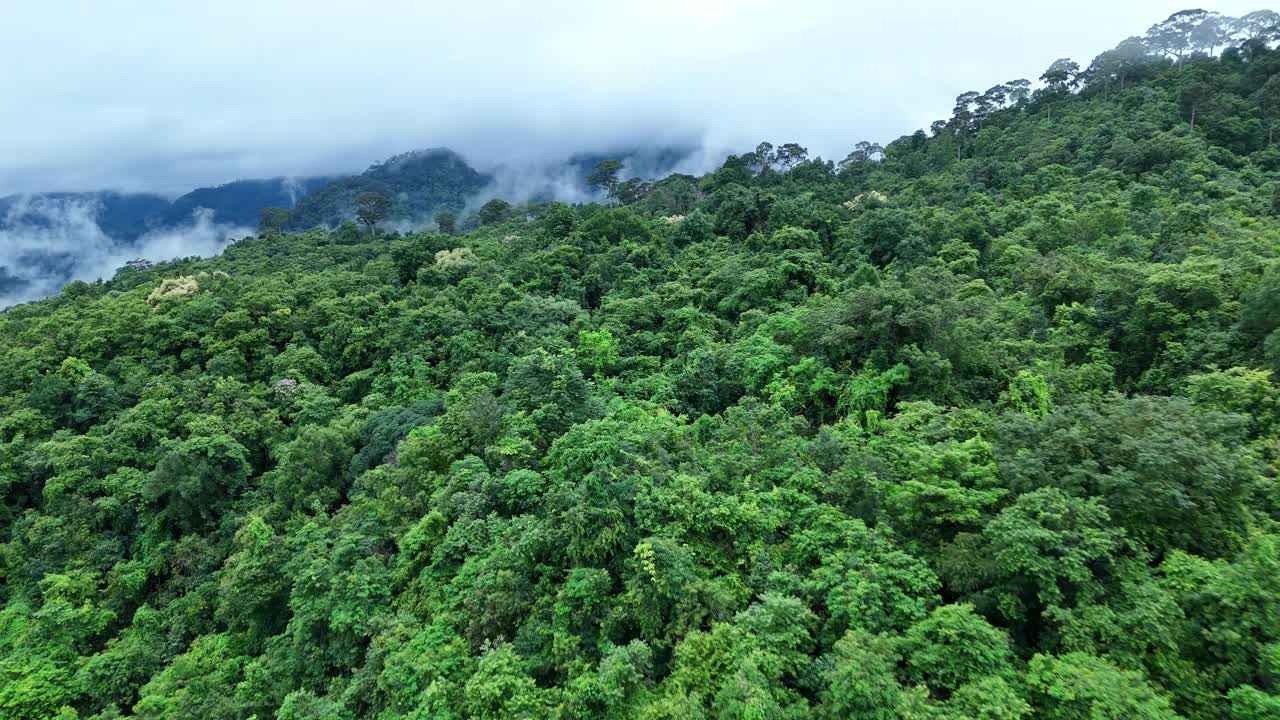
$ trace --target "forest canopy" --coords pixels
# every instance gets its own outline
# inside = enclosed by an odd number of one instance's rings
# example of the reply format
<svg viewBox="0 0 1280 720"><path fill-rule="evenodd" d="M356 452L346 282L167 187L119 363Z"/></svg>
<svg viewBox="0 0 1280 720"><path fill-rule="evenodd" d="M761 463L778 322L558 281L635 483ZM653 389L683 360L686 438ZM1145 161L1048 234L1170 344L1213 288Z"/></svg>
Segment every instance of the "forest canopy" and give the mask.
<svg viewBox="0 0 1280 720"><path fill-rule="evenodd" d="M0 312L0 719L415 720L434 718L1256 719L1280 717L1280 162L1273 128L1280 115L1280 16L1265 10L1236 19L1193 9L1178 13L1087 64L1060 58L1042 76L959 95L952 117L885 145L859 141L839 163L812 156L799 143L763 143L706 175L619 180L620 162L595 165L608 203L515 205L499 199L432 232L387 232L373 181L340 186L330 200L369 208L364 226L288 233L282 220L212 258L127 266L107 283L72 282L56 297ZM402 159L432 172L448 155Z"/></svg>

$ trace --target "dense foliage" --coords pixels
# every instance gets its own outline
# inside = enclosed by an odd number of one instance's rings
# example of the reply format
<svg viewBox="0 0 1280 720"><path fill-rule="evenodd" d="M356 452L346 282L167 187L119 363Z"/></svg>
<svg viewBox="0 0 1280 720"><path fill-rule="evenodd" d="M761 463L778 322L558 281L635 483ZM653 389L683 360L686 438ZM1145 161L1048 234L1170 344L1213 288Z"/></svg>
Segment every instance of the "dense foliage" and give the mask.
<svg viewBox="0 0 1280 720"><path fill-rule="evenodd" d="M352 227L244 240L217 258L122 270L110 284L73 283L58 297L0 315L0 718L307 719L507 718L1274 719L1280 706L1280 372L1280 150L1269 141L1280 55L1256 37L1219 53L1162 50L1155 35L1083 70L1060 60L1033 94L1019 81L962 96L954 118L883 147L864 142L838 167L789 144L732 157L715 173L616 186L612 205L491 206L471 235L370 233Z"/></svg>

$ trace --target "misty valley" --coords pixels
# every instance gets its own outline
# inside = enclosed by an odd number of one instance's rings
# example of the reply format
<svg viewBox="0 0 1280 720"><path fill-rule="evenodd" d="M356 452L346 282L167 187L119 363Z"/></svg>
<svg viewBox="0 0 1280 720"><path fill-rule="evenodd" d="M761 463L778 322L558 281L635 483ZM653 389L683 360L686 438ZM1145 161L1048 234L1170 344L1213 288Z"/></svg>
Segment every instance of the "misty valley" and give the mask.
<svg viewBox="0 0 1280 720"><path fill-rule="evenodd" d="M587 181L595 163L607 158L622 158L630 175L663 176L678 168L700 168L705 162L694 147L662 146L602 153L583 153L561 161L527 162L514 166L500 165L485 173L475 170L456 152L440 148L403 153L378 163L358 175L238 180L214 187L201 188L170 200L158 194L111 191L30 193L0 197L0 308L56 293L68 280L108 280L131 259L151 261L218 254L231 242L254 235L262 227L264 210L278 211L265 222L278 223L280 229L334 228L356 219L355 198L370 191L390 199L384 225L404 231L433 226L437 212L470 215L499 194L516 202L583 201L604 197Z"/></svg>

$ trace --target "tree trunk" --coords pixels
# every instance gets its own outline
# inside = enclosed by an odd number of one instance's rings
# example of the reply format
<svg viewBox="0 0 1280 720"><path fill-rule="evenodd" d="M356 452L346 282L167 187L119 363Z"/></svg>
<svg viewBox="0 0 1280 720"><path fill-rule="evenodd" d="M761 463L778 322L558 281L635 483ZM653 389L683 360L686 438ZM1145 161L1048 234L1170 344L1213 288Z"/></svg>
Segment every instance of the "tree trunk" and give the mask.
<svg viewBox="0 0 1280 720"><path fill-rule="evenodd" d="M1191 109L1190 120L1190 129L1194 130L1195 126L1196 110L1196 105L1192 105Z"/></svg>

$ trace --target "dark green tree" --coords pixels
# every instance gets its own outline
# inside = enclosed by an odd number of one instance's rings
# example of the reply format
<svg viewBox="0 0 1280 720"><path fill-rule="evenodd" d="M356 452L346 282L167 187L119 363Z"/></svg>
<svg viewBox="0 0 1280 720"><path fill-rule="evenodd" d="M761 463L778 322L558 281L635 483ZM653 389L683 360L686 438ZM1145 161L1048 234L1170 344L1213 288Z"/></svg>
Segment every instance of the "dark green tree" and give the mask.
<svg viewBox="0 0 1280 720"><path fill-rule="evenodd" d="M366 225L372 234L378 222L385 218L386 214L390 207L390 202L382 193L372 192L363 192L355 197L355 214L358 221Z"/></svg>
<svg viewBox="0 0 1280 720"><path fill-rule="evenodd" d="M288 224L290 212L287 208L270 207L260 210L259 228L260 232L269 233L279 232Z"/></svg>
<svg viewBox="0 0 1280 720"><path fill-rule="evenodd" d="M495 198L485 203L479 210L477 214L482 225L489 225L504 222L512 216L513 210L512 206L506 201L499 198Z"/></svg>
<svg viewBox="0 0 1280 720"><path fill-rule="evenodd" d="M620 182L618 175L624 167L622 161L614 159L608 159L595 163L593 172L587 178L588 183L604 191L608 197L612 200Z"/></svg>
<svg viewBox="0 0 1280 720"><path fill-rule="evenodd" d="M457 233L456 221L456 217L453 212L445 211L441 211L435 214L433 219L439 232L446 235L451 235Z"/></svg>

